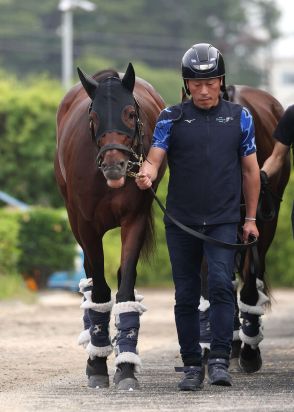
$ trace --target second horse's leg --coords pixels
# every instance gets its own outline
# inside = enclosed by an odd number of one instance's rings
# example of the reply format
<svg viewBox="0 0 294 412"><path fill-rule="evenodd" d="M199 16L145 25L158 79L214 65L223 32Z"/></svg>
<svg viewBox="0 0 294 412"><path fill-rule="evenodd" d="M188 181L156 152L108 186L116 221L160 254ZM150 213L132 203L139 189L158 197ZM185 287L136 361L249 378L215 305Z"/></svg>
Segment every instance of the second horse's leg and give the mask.
<svg viewBox="0 0 294 412"><path fill-rule="evenodd" d="M244 277L244 284L240 293L240 301L239 308L241 312L242 324L240 331L240 337L242 344L239 360L239 365L244 372L251 373L258 371L262 365L262 359L260 354L259 343L263 340L263 336L261 322L261 317L265 311L264 306L270 300L263 292L264 286L263 281L259 279L260 273L257 273L256 269L252 263L248 264L249 259L245 268L246 274ZM247 258L248 260L250 256L248 253Z"/></svg>

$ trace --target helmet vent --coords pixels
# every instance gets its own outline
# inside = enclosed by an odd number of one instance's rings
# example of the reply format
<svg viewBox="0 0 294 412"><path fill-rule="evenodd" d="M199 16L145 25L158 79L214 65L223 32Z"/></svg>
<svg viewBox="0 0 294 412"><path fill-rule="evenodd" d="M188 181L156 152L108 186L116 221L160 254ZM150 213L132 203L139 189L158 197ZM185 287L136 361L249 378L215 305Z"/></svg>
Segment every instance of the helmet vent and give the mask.
<svg viewBox="0 0 294 412"><path fill-rule="evenodd" d="M210 64L193 65L192 66L194 69L199 70L207 70L213 68L215 66L215 62Z"/></svg>

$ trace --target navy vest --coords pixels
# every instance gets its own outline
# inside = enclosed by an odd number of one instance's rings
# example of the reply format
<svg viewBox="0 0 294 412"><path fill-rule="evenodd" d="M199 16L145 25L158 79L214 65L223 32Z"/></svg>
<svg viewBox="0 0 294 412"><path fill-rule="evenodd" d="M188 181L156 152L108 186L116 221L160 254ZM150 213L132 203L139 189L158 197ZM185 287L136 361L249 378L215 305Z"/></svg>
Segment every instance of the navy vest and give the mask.
<svg viewBox="0 0 294 412"><path fill-rule="evenodd" d="M169 148L167 152L170 172L167 201L167 210L171 215L185 224L192 225L206 225L239 222L240 218L241 178L240 155L239 149L242 135L240 122L241 118L242 106L220 99L219 104L214 108L207 110L197 108L192 101L187 102L182 105L182 116L178 116L180 105L171 108L170 116L177 115L178 119L174 121L170 131ZM170 222L165 218L166 223Z"/></svg>

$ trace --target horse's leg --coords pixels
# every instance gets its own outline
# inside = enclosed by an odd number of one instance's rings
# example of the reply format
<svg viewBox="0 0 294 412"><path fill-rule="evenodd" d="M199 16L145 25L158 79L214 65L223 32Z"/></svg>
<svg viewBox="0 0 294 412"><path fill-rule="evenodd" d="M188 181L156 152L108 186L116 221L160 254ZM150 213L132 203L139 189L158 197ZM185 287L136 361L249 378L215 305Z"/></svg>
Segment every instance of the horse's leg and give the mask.
<svg viewBox="0 0 294 412"><path fill-rule="evenodd" d="M204 362L207 362L208 356L210 351L211 335L209 316L210 309L210 305L208 295L207 265L205 258L202 263L200 277L201 275L201 293L199 309L200 333L200 343L202 350L202 354Z"/></svg>
<svg viewBox="0 0 294 412"><path fill-rule="evenodd" d="M88 386L95 388L109 387L109 378L107 366L107 358L112 352L112 347L109 332L109 326L111 311L113 303L111 300L111 292L104 278L104 264L102 240L92 228L84 223L79 225L80 235L85 257L84 267L88 278L80 281L80 291L84 296L84 300L80 307L84 309L84 325L88 332L88 343L85 336L86 332L83 332L80 336L80 343L84 345L89 356L87 363L86 373L88 377Z"/></svg>
<svg viewBox="0 0 294 412"><path fill-rule="evenodd" d="M240 302L239 307L241 312L242 324L240 332L240 337L242 344L239 360L239 364L242 370L248 373L252 373L258 371L262 365L262 361L258 345L262 341L263 337L261 325L261 317L264 313L264 306L269 300L267 296L263 293L264 283L259 277L264 273L264 267L260 268L260 272L256 274L256 269L253 264L249 259L249 250L246 257L243 273L244 279L244 284L240 293Z"/></svg>
<svg viewBox="0 0 294 412"><path fill-rule="evenodd" d="M234 313L234 324L233 337L231 353L230 370L234 371L239 368L237 367L240 351L241 345L241 341L239 336L239 332L241 324L240 324L238 300L238 286L239 282L236 274L240 272L240 268L243 262L244 254L236 250L235 257L235 264L234 271L232 274L232 281L234 293L235 310Z"/></svg>
<svg viewBox="0 0 294 412"><path fill-rule="evenodd" d="M116 303L114 306L115 322L117 330L116 344L115 349L116 359L115 363L117 367L114 378L114 382L117 388L123 390L138 389L139 385L134 373L140 371L141 367L141 361L137 353L137 344L140 325L140 315L147 309L138 301L136 301L134 289L136 278L136 267L144 237L146 222L146 217L142 216L134 221L123 224L121 228L122 244L122 248L119 289L116 298Z"/></svg>
<svg viewBox="0 0 294 412"><path fill-rule="evenodd" d="M233 273L232 280L234 291L235 305L234 322L234 326L233 337L231 354L230 369L231 371L235 371L239 369L238 364L241 346L241 342L239 334L240 328L241 325L239 316L238 295L238 280L236 277L236 273Z"/></svg>
<svg viewBox="0 0 294 412"><path fill-rule="evenodd" d="M210 327L209 317L210 305L208 298L207 271L207 267L206 262L203 262L201 270L201 296L199 308L200 322L200 344L202 348L202 353L204 361L206 362L210 351L211 334ZM234 289L235 301L234 331L233 336L232 349L231 356L231 360L239 358L241 343L239 336L240 323L239 316L239 312L237 296L238 281L234 272L232 275L232 281ZM230 368L235 369L234 362L230 362Z"/></svg>
<svg viewBox="0 0 294 412"><path fill-rule="evenodd" d="M67 198L67 194L65 186L65 181L64 183L64 187L62 191L65 200L68 216L72 231L78 243L82 248L82 243L80 237L78 229L78 219L77 215L71 208L68 202ZM80 334L78 338L78 345L82 345L85 349L91 340L90 331L91 324L89 316L89 309L84 309L83 321L84 327L83 331ZM84 257L84 269L87 277L89 276L90 270L86 255L87 254L83 253ZM83 292L86 284L82 285L85 279L79 285L81 294ZM88 286L88 290L91 290L91 287Z"/></svg>

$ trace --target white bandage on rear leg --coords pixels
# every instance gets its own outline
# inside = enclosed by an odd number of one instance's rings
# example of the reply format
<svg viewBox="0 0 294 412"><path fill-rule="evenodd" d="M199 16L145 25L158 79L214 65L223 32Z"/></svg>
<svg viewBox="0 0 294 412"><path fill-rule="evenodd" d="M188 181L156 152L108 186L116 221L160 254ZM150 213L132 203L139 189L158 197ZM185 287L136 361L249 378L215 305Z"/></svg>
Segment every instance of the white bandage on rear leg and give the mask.
<svg viewBox="0 0 294 412"><path fill-rule="evenodd" d="M210 302L207 300L203 298L205 297L201 296L200 299L200 303L198 307L198 308L201 312L205 312L210 306Z"/></svg>

